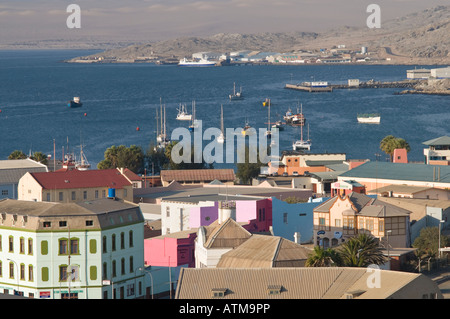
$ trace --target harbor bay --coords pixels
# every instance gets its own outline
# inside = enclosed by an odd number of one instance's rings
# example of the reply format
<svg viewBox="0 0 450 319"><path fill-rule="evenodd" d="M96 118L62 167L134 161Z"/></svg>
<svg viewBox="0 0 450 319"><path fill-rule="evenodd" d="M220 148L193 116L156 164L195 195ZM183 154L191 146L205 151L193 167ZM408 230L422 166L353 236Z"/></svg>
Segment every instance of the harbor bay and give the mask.
<svg viewBox="0 0 450 319"><path fill-rule="evenodd" d="M271 121L281 120L286 111L302 107L312 144L311 153L346 153L348 159L376 159L380 153L379 143L387 135L394 135L405 139L411 145L410 161L423 161L423 141L450 134L449 122L450 118L448 96L396 94L404 89L390 88L341 89L330 92L307 92L285 89L286 84L296 84L308 81L326 81L333 85L346 84L349 79L388 82L406 80L406 70L415 67L410 65L315 65L287 66L255 65L224 67L186 68L170 65L136 64L72 64L61 62L69 58L93 53L67 50L33 51L0 51L0 133L2 137L0 144L0 159L6 159L13 150L21 150L25 153L40 151L61 158L63 152L72 151L76 153L80 144L93 167L103 159L104 151L112 145L139 145L145 150L156 141L157 112L161 102L166 106L167 133L178 127L187 127L187 123L175 120L181 103L190 107L193 100L196 107L196 118L203 121L203 128L220 127L221 104L223 107L225 128L244 127L247 121L254 128L267 128L267 109L262 102L268 97L271 101ZM280 150L291 150L293 142L300 138L300 128L288 126L280 134ZM380 113L381 123L376 125L358 123L356 116L361 113ZM233 101L228 98L233 91L233 84L242 89L245 99ZM67 108L67 101L79 96L83 104L80 108ZM224 167L232 164L216 164L216 168Z"/></svg>

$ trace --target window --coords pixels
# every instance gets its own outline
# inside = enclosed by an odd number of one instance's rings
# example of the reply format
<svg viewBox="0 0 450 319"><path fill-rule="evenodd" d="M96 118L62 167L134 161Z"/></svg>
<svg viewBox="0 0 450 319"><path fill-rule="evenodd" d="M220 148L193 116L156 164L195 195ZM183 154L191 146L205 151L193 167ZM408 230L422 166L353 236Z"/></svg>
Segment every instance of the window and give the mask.
<svg viewBox="0 0 450 319"><path fill-rule="evenodd" d="M64 196L63 198L63 192L59 192L59 201L63 201Z"/></svg>
<svg viewBox="0 0 450 319"><path fill-rule="evenodd" d="M93 220L86 220L85 225L88 226L93 226Z"/></svg>
<svg viewBox="0 0 450 319"><path fill-rule="evenodd" d="M170 217L170 208L168 205L166 208L166 217Z"/></svg>
<svg viewBox="0 0 450 319"><path fill-rule="evenodd" d="M134 272L134 267L133 256L130 256L129 261L129 272L132 273Z"/></svg>
<svg viewBox="0 0 450 319"><path fill-rule="evenodd" d="M68 266L66 265L61 265L60 268L60 276L59 280L62 281L68 281L72 282L75 281L79 281L79 267L75 265Z"/></svg>
<svg viewBox="0 0 450 319"><path fill-rule="evenodd" d="M106 196L106 190L102 190L102 198L105 198Z"/></svg>
<svg viewBox="0 0 450 319"><path fill-rule="evenodd" d="M112 277L116 277L116 262L114 259L112 262Z"/></svg>
<svg viewBox="0 0 450 319"><path fill-rule="evenodd" d="M125 273L125 258L122 258L121 261L121 275L125 275L126 271Z"/></svg>
<svg viewBox="0 0 450 319"><path fill-rule="evenodd" d="M20 266L20 280L25 280L25 266L26 265L22 264Z"/></svg>
<svg viewBox="0 0 450 319"><path fill-rule="evenodd" d="M127 296L131 296L135 294L135 286L134 284L130 284L128 285L127 286Z"/></svg>
<svg viewBox="0 0 450 319"><path fill-rule="evenodd" d="M71 198L72 200L76 200L76 193L77 192L73 191L71 193Z"/></svg>
<svg viewBox="0 0 450 319"><path fill-rule="evenodd" d="M103 253L107 253L107 240L106 236L103 236L102 241L102 251Z"/></svg>
<svg viewBox="0 0 450 319"><path fill-rule="evenodd" d="M30 238L28 240L28 255L33 255L33 240L34 239Z"/></svg>
<svg viewBox="0 0 450 319"><path fill-rule="evenodd" d="M46 228L50 228L51 226L51 222L43 222L43 227Z"/></svg>
<svg viewBox="0 0 450 319"><path fill-rule="evenodd" d="M3 196L8 196L8 192L9 194L8 190L2 190L1 193Z"/></svg>
<svg viewBox="0 0 450 319"><path fill-rule="evenodd" d="M11 235L9 238L9 249L8 251L12 253L14 252L14 239Z"/></svg>
<svg viewBox="0 0 450 319"><path fill-rule="evenodd" d="M3 277L3 271L2 273L3 269L2 260L1 262L0 260L0 278Z"/></svg>
<svg viewBox="0 0 450 319"><path fill-rule="evenodd" d="M71 254L79 254L79 240L77 239L72 239L70 240L71 246Z"/></svg>
<svg viewBox="0 0 450 319"><path fill-rule="evenodd" d="M59 253L60 255L64 255L68 254L68 240L66 239L60 239L59 242Z"/></svg>
<svg viewBox="0 0 450 319"><path fill-rule="evenodd" d="M129 232L129 247L133 247L134 246L133 239L133 232L131 229Z"/></svg>
<svg viewBox="0 0 450 319"><path fill-rule="evenodd" d="M10 262L9 267L9 277L10 279L14 279L14 263L12 262Z"/></svg>
<svg viewBox="0 0 450 319"><path fill-rule="evenodd" d="M342 227L341 224L341 219L335 219L335 227Z"/></svg>
<svg viewBox="0 0 450 319"><path fill-rule="evenodd" d="M97 190L95 190L95 199L98 199L99 197L99 191Z"/></svg>
<svg viewBox="0 0 450 319"><path fill-rule="evenodd" d="M288 224L288 215L285 211L285 213L283 213L283 222L284 224Z"/></svg>
<svg viewBox="0 0 450 319"><path fill-rule="evenodd" d="M221 298L225 296L227 289L225 288L213 288L211 291L211 296L214 298Z"/></svg>
<svg viewBox="0 0 450 319"><path fill-rule="evenodd" d="M321 226L325 226L326 225L326 221L325 218L321 217L320 219L319 217L319 225Z"/></svg>
<svg viewBox="0 0 450 319"><path fill-rule="evenodd" d="M115 251L116 249L116 236L114 233L112 236L112 251Z"/></svg>
<svg viewBox="0 0 450 319"><path fill-rule="evenodd" d="M104 262L103 265L103 269L102 274L103 272L102 277L103 279L107 279L108 278L107 271L107 263Z"/></svg>
<svg viewBox="0 0 450 319"><path fill-rule="evenodd" d="M24 254L25 252L25 240L22 236L19 240L19 252L20 254Z"/></svg>
<svg viewBox="0 0 450 319"><path fill-rule="evenodd" d="M50 193L47 193L46 196L46 201L50 202L51 198L51 197Z"/></svg>
<svg viewBox="0 0 450 319"><path fill-rule="evenodd" d="M28 279L29 281L33 281L34 280L33 271L33 265L29 265L28 268Z"/></svg>
<svg viewBox="0 0 450 319"><path fill-rule="evenodd" d="M86 200L87 198L87 191L83 191L83 199Z"/></svg>
<svg viewBox="0 0 450 319"><path fill-rule="evenodd" d="M59 227L67 227L67 221L59 221Z"/></svg>
<svg viewBox="0 0 450 319"><path fill-rule="evenodd" d="M123 232L120 234L121 249L125 249L125 236Z"/></svg>
<svg viewBox="0 0 450 319"><path fill-rule="evenodd" d="M384 220L379 220L378 223L379 230L380 232L384 232Z"/></svg>

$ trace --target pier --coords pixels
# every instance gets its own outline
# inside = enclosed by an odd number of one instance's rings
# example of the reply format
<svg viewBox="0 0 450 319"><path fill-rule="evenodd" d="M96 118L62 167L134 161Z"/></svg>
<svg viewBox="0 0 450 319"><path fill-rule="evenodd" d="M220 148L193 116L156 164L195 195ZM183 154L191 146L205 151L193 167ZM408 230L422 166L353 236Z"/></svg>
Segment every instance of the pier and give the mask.
<svg viewBox="0 0 450 319"><path fill-rule="evenodd" d="M286 84L285 87L287 89L291 89L309 92L331 92L335 89L348 89L371 88L411 88L425 80L419 79L413 80L406 80L389 82L385 82L375 81L371 80L366 82L359 82L355 85L354 83L344 84L329 84L324 87L319 87L309 86L301 84Z"/></svg>

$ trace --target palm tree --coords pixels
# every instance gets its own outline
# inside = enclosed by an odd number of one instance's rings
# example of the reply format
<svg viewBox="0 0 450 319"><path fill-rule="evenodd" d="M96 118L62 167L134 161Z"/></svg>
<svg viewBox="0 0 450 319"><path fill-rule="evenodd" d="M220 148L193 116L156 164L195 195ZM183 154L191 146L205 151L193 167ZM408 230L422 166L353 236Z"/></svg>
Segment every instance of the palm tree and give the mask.
<svg viewBox="0 0 450 319"><path fill-rule="evenodd" d="M27 157L27 155L20 150L16 150L12 152L8 157L9 160L20 159L26 159Z"/></svg>
<svg viewBox="0 0 450 319"><path fill-rule="evenodd" d="M383 255L382 249L379 245L378 240L372 236L367 234L360 234L356 237L353 237L340 246L339 250L339 254L342 261L342 265L346 267L366 267L372 264L379 265L384 263L385 259Z"/></svg>
<svg viewBox="0 0 450 319"><path fill-rule="evenodd" d="M305 264L306 267L324 267L339 266L341 263L339 254L333 249L329 248L325 249L319 246L315 246L314 251L308 258Z"/></svg>
<svg viewBox="0 0 450 319"><path fill-rule="evenodd" d="M380 145L380 149L384 152L390 156L391 162L392 160L393 154L395 149L406 149L408 153L411 149L409 144L402 138L398 138L392 135L388 135L381 140Z"/></svg>
<svg viewBox="0 0 450 319"><path fill-rule="evenodd" d="M46 165L48 164L47 155L41 152L34 152L30 158L35 161L43 164Z"/></svg>

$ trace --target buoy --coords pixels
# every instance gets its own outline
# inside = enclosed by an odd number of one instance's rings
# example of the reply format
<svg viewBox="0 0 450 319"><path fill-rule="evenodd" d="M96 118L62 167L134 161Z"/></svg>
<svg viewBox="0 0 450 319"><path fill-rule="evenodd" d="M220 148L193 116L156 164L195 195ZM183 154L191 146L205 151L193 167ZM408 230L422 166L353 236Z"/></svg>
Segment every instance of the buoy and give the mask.
<svg viewBox="0 0 450 319"><path fill-rule="evenodd" d="M84 113L84 116L87 116L87 113Z"/></svg>
<svg viewBox="0 0 450 319"><path fill-rule="evenodd" d="M136 131L139 131L141 129L138 127L136 127Z"/></svg>

